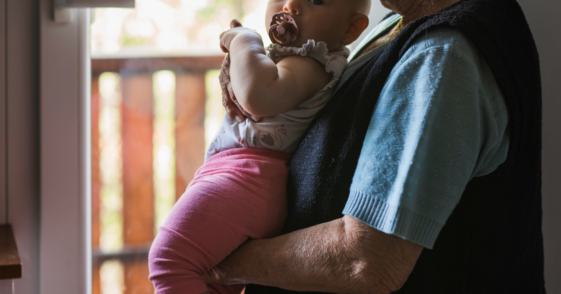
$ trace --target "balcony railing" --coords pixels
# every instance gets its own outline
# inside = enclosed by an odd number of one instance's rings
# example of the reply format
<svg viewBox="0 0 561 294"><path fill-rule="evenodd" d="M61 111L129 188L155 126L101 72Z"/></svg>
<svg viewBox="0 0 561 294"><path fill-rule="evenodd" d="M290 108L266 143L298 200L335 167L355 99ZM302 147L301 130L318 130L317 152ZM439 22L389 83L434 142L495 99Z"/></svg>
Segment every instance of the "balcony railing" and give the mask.
<svg viewBox="0 0 561 294"><path fill-rule="evenodd" d="M151 282L147 279L148 275L147 258L150 245L154 238L155 212L153 157L154 120L153 75L156 71L167 70L175 72L175 186L176 199L182 194L194 174L204 161L205 136L204 127L206 91L205 86L205 74L210 70L220 68L224 56L204 56L200 57L179 57L116 59L92 59L92 73L91 113L92 125L92 218L93 274L93 294L101 293L100 268L103 262L110 260L119 260L124 266L124 293L154 293ZM104 252L100 250L101 225L100 220L101 204L100 195L102 184L100 165L100 132L99 128L100 110L99 76L106 72L114 72L119 74L122 101L120 109L120 121L122 169L122 219L123 245L121 251L111 252Z"/></svg>

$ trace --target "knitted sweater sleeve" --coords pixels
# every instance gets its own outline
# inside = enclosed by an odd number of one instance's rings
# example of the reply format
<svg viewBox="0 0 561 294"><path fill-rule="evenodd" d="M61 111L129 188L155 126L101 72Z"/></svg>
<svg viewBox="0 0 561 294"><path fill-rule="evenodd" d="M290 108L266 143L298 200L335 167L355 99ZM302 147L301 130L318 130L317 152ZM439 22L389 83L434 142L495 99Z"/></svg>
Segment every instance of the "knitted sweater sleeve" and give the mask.
<svg viewBox="0 0 561 294"><path fill-rule="evenodd" d="M506 105L492 73L471 42L460 33L449 29L435 29L419 40L407 52L394 68L383 89L372 117L351 187L350 196L343 213L354 217L385 233L396 235L428 248L432 249L439 233L458 202L467 184L473 177L482 176L495 170L506 158L509 143L508 116Z"/></svg>

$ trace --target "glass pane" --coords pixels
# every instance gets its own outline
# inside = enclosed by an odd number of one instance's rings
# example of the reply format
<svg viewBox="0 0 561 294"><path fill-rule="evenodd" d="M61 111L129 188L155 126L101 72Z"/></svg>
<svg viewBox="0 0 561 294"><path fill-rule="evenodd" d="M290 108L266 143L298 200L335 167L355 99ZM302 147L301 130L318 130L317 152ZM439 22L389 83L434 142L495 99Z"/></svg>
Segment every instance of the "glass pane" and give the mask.
<svg viewBox="0 0 561 294"><path fill-rule="evenodd" d="M106 293L155 293L148 277L147 256L150 245L158 229L204 159L205 151L220 125L223 113L218 75L224 55L218 47L218 35L228 28L231 18L241 19L244 25L255 29L267 37L263 17L267 2L262 0L136 0L137 9L92 9L91 40L92 64L92 190L93 294Z"/></svg>

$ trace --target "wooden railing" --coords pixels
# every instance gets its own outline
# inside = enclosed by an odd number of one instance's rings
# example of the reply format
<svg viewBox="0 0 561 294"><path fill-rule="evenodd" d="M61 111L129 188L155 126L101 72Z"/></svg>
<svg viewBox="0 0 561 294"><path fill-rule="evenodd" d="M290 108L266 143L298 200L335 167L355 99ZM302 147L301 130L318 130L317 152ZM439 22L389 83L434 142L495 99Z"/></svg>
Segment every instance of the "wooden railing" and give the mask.
<svg viewBox="0 0 561 294"><path fill-rule="evenodd" d="M176 199L182 194L198 167L202 166L205 145L204 132L205 102L206 97L205 84L205 75L208 70L220 68L224 56L206 56L202 57L175 57L119 59L92 59L92 91L91 95L92 137L92 221L93 271L93 294L101 294L100 267L105 260L117 260L123 263L124 269L124 293L155 293L148 277L147 259L149 247L154 237L153 229L155 225L153 167L153 124L154 114L152 77L154 72L162 70L172 70L176 75L175 104L175 147L176 169L175 173ZM115 72L121 75L121 93L122 97L121 118L123 206L122 210L123 226L123 249L117 252L105 253L99 250L101 232L100 215L101 206L100 195L102 182L100 169L99 128L100 102L99 77L103 72Z"/></svg>

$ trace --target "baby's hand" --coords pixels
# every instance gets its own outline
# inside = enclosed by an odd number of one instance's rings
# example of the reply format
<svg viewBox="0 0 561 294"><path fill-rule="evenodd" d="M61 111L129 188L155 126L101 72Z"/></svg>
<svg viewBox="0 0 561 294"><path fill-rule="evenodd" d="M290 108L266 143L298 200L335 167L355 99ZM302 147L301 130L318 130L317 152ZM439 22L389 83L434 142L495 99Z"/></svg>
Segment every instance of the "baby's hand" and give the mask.
<svg viewBox="0 0 561 294"><path fill-rule="evenodd" d="M254 116L246 111L242 107L237 100L233 91L230 78L230 58L228 54L224 60L219 78L220 83L222 91L222 102L230 119L234 119L240 123L244 121L246 117L251 119L257 122L261 121L261 117Z"/></svg>
<svg viewBox="0 0 561 294"><path fill-rule="evenodd" d="M232 20L230 25L231 29L221 33L220 38L220 47L224 53L228 53L232 42L237 36L242 35L255 36L251 39L262 44L262 39L260 35L254 30L247 28L243 27L241 23L237 20Z"/></svg>
<svg viewBox="0 0 561 294"><path fill-rule="evenodd" d="M245 120L246 117L258 122L261 118L252 115L243 109L237 100L233 91L230 78L230 57L228 53L223 63L219 79L222 91L222 102L230 119L234 119L241 123ZM244 29L239 21L233 20L231 23L231 30L225 32L221 34L221 48L226 54L229 50L229 45L235 36L232 30L238 28ZM227 44L227 47L222 45L222 41L224 37L231 38Z"/></svg>

